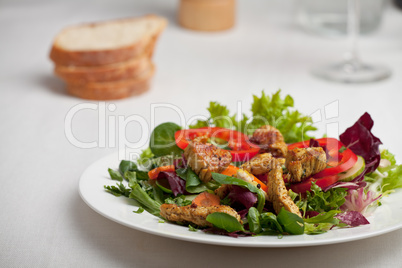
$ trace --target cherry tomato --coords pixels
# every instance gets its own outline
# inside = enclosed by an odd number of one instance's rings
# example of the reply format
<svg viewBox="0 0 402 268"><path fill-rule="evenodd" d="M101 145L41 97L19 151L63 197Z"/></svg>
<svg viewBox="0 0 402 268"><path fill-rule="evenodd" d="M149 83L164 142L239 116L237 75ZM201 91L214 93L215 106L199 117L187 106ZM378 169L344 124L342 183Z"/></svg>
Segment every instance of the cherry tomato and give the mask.
<svg viewBox="0 0 402 268"><path fill-rule="evenodd" d="M329 176L318 178L316 178L312 177L306 180L299 183L290 184L289 189L296 193L305 193L306 191L310 191L312 183L313 180L319 187L324 188L335 183L338 179L338 175L331 175L333 176Z"/></svg>

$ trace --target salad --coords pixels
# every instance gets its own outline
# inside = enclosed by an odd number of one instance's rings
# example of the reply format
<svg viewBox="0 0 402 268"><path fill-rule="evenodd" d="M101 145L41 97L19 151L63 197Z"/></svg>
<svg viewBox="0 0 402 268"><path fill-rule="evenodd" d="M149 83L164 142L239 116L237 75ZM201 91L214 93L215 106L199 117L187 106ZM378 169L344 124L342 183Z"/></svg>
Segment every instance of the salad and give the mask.
<svg viewBox="0 0 402 268"><path fill-rule="evenodd" d="M335 228L343 228L369 224L366 217L381 205L381 200L402 186L402 165L397 165L393 154L384 149L380 150L381 140L371 132L374 122L369 114L365 113L337 139L324 137L316 138L309 134L316 130L310 117L302 114L293 108L294 102L291 96L281 97L279 91L269 96L262 92L261 98L255 95L251 110L253 116L249 118L245 115L238 121L235 115L231 116L227 107L212 101L208 109L210 116L208 120L198 121L188 129L183 129L174 123L169 122L161 124L154 129L150 138L150 145L136 162L123 160L117 169L108 169L111 179L117 181L117 185L104 185L105 190L114 195L134 199L139 205L135 213L147 212L160 218L160 222L169 222L186 226L192 231L201 230L205 232L236 237L240 236L320 234Z"/></svg>

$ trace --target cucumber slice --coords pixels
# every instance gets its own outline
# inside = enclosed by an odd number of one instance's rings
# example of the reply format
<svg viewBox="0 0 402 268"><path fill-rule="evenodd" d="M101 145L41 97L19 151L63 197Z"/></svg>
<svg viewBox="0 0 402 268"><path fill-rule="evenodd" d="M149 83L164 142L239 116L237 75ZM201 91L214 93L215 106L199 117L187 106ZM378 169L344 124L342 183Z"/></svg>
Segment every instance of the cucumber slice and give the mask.
<svg viewBox="0 0 402 268"><path fill-rule="evenodd" d="M348 170L344 172L342 172L338 180L339 181L345 181L347 182L352 180L362 173L364 171L365 167L365 162L363 158L364 157L358 156L358 159L354 166Z"/></svg>

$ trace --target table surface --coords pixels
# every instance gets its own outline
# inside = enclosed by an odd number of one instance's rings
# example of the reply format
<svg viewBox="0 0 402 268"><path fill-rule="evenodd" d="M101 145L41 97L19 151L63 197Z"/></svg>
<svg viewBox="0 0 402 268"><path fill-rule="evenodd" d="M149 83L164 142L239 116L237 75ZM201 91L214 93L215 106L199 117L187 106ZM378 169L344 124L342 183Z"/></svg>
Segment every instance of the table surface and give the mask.
<svg viewBox="0 0 402 268"><path fill-rule="evenodd" d="M363 240L332 245L284 249L238 248L191 243L155 236L131 229L106 219L89 208L78 195L78 184L81 173L93 162L118 150L118 146L108 139L105 146L99 143L96 148L82 149L72 144L65 135L65 118L70 110L80 104L103 104L92 101L86 101L66 95L63 83L52 74L52 65L48 56L53 37L65 26L78 23L155 13L167 17L169 24L158 42L154 58L157 69L151 90L141 96L110 102L116 105L116 110L106 112L106 116L115 118L136 115L149 123L154 115L156 123L167 121L180 122L180 110L185 116L185 121L196 115L205 115L209 101L216 100L235 110L239 102L248 115L252 94L271 93L281 88L283 94L292 94L297 109L306 114L322 113L318 134L323 134L328 123L334 123L342 132L367 110L375 120L374 133L382 139L383 144L397 154L397 160L402 161L402 139L398 138L402 129L400 122L402 89L402 35L399 27L402 23L402 13L390 7L386 9L382 26L376 33L360 38L360 51L363 59L369 62L386 64L394 72L390 79L370 84L350 85L331 83L317 79L310 74L311 68L320 64L339 61L348 47L344 40L319 37L300 30L294 20L295 10L293 1L238 1L237 24L232 30L216 33L199 33L180 28L176 22L177 1L105 1L1 1L0 6L0 94L1 186L0 257L2 265L9 267L171 267L239 266L289 265L340 267L400 267L402 260L402 230ZM87 109L74 114L71 126L74 136L81 141L99 141L99 111ZM142 130L135 122L115 131L117 137L125 135L130 142L140 141ZM337 116L330 118L324 112L326 107L337 107ZM172 105L158 108L151 109L151 104L167 104Z"/></svg>

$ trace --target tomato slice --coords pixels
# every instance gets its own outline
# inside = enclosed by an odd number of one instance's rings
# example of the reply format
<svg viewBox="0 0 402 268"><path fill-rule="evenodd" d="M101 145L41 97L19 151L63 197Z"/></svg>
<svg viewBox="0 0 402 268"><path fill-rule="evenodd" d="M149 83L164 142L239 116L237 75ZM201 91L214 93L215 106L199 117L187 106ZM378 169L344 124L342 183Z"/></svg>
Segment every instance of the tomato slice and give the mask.
<svg viewBox="0 0 402 268"><path fill-rule="evenodd" d="M305 193L306 191L310 191L313 180L319 187L324 188L333 184L338 181L338 176L336 175L331 175L333 176L328 176L319 178L315 178L313 177L299 183L295 183L290 185L289 187L293 192L298 193Z"/></svg>
<svg viewBox="0 0 402 268"><path fill-rule="evenodd" d="M358 159L357 155L353 153L350 149L345 147L340 141L334 138L322 138L317 140L320 146L325 146L330 157L327 160L327 168L320 172L314 175L314 178L321 178L338 174L352 168ZM309 141L304 141L295 143L288 146L288 149L301 148L305 148L309 147Z"/></svg>
<svg viewBox="0 0 402 268"><path fill-rule="evenodd" d="M232 161L239 162L248 160L254 156L258 153L260 149L257 145L253 145L245 134L237 131L224 128L216 127L203 127L205 128L194 129L190 129L180 130L175 133L175 138L177 146L182 149L185 149L188 145L190 141L197 137L206 136L212 139L216 138L225 142L222 147L225 147L222 149L231 153L232 157Z"/></svg>

